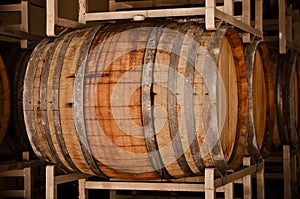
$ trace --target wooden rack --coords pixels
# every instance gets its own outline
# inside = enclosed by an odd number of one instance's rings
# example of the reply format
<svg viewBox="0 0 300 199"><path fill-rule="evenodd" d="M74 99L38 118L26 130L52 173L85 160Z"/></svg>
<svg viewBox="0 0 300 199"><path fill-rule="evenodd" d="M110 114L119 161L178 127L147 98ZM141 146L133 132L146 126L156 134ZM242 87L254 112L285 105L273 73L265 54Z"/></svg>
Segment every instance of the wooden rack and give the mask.
<svg viewBox="0 0 300 199"><path fill-rule="evenodd" d="M292 151L290 145L283 145L283 151L281 152L272 152L270 156L265 160L266 165L269 165L273 167L272 164L277 163L282 163L282 171L281 173L277 172L276 173L272 172L265 173L265 178L272 179L283 179L284 187L284 198L287 199L291 199L292 197L292 193L297 190L298 186L297 182L298 174L298 167L299 167L297 159L299 160L299 152Z"/></svg>
<svg viewBox="0 0 300 199"><path fill-rule="evenodd" d="M269 42L278 42L279 48L279 53L282 54L286 54L289 48L298 51L300 51L300 23L299 10L297 9L293 9L293 7L292 6L288 6L285 0L279 0L278 3L279 11L278 15L278 19L272 19L264 20L264 29L263 27L264 32L273 31L278 31L278 35L276 36L268 36L264 37L264 41Z"/></svg>
<svg viewBox="0 0 300 199"><path fill-rule="evenodd" d="M32 174L32 167L35 166L41 165L41 164L40 160L29 160L29 152L23 152L23 161L21 162L7 163L1 163L0 166L0 177L3 178L8 178L23 177L24 179L24 189L22 190L0 190L0 196L13 197L22 197L28 199L32 197Z"/></svg>
<svg viewBox="0 0 300 199"><path fill-rule="evenodd" d="M35 0L23 0L18 4L14 4L0 5L0 12L4 13L7 12L19 12L21 16L20 23L21 24L15 24L1 25L0 28L0 35L5 36L10 38L14 38L19 40L21 45L21 48L27 48L28 46L28 41L38 41L42 39L43 37L39 35L31 34L29 30L30 25L29 20L29 9L31 5L34 6L45 7L45 4L41 3L41 1Z"/></svg>
<svg viewBox="0 0 300 199"><path fill-rule="evenodd" d="M60 26L68 28L79 28L84 27L87 22L94 21L107 21L125 19L142 20L146 18L173 17L194 17L205 16L206 30L216 30L222 22L226 22L239 28L247 33L243 38L244 42L251 42L250 38L250 34L262 38L263 37L262 28L262 0L255 0L255 23L254 27L250 25L251 19L250 12L251 4L251 0L243 0L245 1L235 0L243 3L243 12L242 16L234 16L234 0L224 0L224 6L216 6L216 0L205 0L205 7L178 8L156 9L138 10L118 11L114 11L116 6L114 5L119 5L114 1L109 1L111 12L97 12L91 13L87 12L86 6L89 0L78 0L79 9L78 10L78 20L74 21L62 18L58 16L58 0L47 0L47 20L46 24L47 30L47 36L53 37L57 36L55 32L55 26ZM149 1L136 2L132 1L133 8L139 4L146 5Z"/></svg>
<svg viewBox="0 0 300 199"><path fill-rule="evenodd" d="M243 183L244 191L244 199L252 198L252 190L251 175L256 173L257 185L257 198L264 199L264 163L262 162L252 165L250 165L250 157L246 157L244 160L244 167L238 171L219 177L215 174L219 172L214 168L205 168L205 176L203 176L192 178L188 178L170 181L147 181L143 182L129 181L120 181L112 179L109 181L90 181L86 179L89 177L82 174L70 174L55 176L54 171L55 166L51 165L46 167L46 199L50 199L57 198L56 188L58 184L79 180L78 182L79 186L79 198L83 199L87 198L89 188L90 189L122 190L135 190L170 191L195 192L205 192L205 199L212 199L216 198L216 192L224 192L225 198L230 199L234 197L234 183Z"/></svg>

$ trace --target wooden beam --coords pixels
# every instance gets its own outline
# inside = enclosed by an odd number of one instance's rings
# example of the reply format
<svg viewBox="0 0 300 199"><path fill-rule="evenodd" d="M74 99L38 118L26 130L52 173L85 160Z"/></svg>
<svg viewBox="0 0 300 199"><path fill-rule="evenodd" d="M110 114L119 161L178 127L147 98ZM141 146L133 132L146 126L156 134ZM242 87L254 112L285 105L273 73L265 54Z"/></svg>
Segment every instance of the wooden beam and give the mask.
<svg viewBox="0 0 300 199"><path fill-rule="evenodd" d="M206 29L209 30L214 30L216 29L215 20L216 0L205 0L205 21Z"/></svg>
<svg viewBox="0 0 300 199"><path fill-rule="evenodd" d="M55 24L59 26L70 28L74 29L78 28L82 28L85 27L85 24L80 23L72 20L62 18L58 17L60 18L57 18L57 20Z"/></svg>
<svg viewBox="0 0 300 199"><path fill-rule="evenodd" d="M261 0L255 0L255 28L261 31L263 31L263 1Z"/></svg>
<svg viewBox="0 0 300 199"><path fill-rule="evenodd" d="M29 5L28 1L21 1L21 31L28 33L29 31ZM28 40L27 39L23 39L20 41L21 47L22 48L27 48L28 42Z"/></svg>
<svg viewBox="0 0 300 199"><path fill-rule="evenodd" d="M294 22L293 26L294 32L294 43L296 47L300 47L300 21L299 10L294 10Z"/></svg>
<svg viewBox="0 0 300 199"><path fill-rule="evenodd" d="M21 4L9 4L7 5L0 5L0 12L14 12L21 11L22 9Z"/></svg>
<svg viewBox="0 0 300 199"><path fill-rule="evenodd" d="M204 184L200 184L180 183L162 183L142 182L115 182L95 181L86 181L85 185L86 189L96 189L117 190L130 190L161 191L180 191L197 192L201 192L205 191L204 186Z"/></svg>
<svg viewBox="0 0 300 199"><path fill-rule="evenodd" d="M279 50L280 54L285 54L287 53L286 48L286 7L285 0L278 0L279 9Z"/></svg>
<svg viewBox="0 0 300 199"><path fill-rule="evenodd" d="M153 18L166 17L195 16L205 15L205 7L196 7L192 8L178 8L166 9L146 10L127 11L109 12L108 12L86 13L86 21L94 21L109 20L130 19L137 15L142 15L146 17L147 18ZM217 7L217 8L222 10L224 8L222 7Z"/></svg>
<svg viewBox="0 0 300 199"><path fill-rule="evenodd" d="M234 4L233 0L224 0L224 12L229 15L234 16Z"/></svg>
<svg viewBox="0 0 300 199"><path fill-rule="evenodd" d="M215 13L217 18L221 19L232 25L233 25L240 29L250 33L260 38L263 38L263 34L262 31L260 31L240 21L231 16L226 14L223 12L216 9Z"/></svg>
<svg viewBox="0 0 300 199"><path fill-rule="evenodd" d="M26 161L18 162L7 164L0 164L0 172L2 172L12 170L19 170L24 168L27 167L37 166L42 164L43 163L39 160L29 160L31 161ZM2 26L1 28L0 26L0 36L1 34Z"/></svg>
<svg viewBox="0 0 300 199"><path fill-rule="evenodd" d="M46 35L51 37L55 37L56 36L55 31L55 25L58 18L58 15L57 0L47 0L46 3L47 10L46 13Z"/></svg>
<svg viewBox="0 0 300 199"><path fill-rule="evenodd" d="M205 171L205 183L204 181L205 189L205 199L215 199L216 197L216 189L215 182L214 178L215 178L214 172L215 174L215 169L213 168L206 168Z"/></svg>
<svg viewBox="0 0 300 199"><path fill-rule="evenodd" d="M242 5L242 22L250 26L251 24L251 4L250 0L245 0ZM251 41L251 35L248 33L243 33L243 34L242 38L244 43L250 43Z"/></svg>
<svg viewBox="0 0 300 199"><path fill-rule="evenodd" d="M85 14L86 16L86 5L87 7L86 2L86 0L78 0L79 4L79 8L78 21L79 23L84 24L86 23Z"/></svg>

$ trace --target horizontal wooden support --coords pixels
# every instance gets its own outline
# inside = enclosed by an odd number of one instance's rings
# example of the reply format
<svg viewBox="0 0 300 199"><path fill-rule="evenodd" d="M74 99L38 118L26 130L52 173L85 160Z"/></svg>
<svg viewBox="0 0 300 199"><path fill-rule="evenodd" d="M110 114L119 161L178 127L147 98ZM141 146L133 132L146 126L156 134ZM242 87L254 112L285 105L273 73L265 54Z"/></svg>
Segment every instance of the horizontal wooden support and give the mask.
<svg viewBox="0 0 300 199"><path fill-rule="evenodd" d="M23 199L25 194L24 190L1 190L0 192L0 196L13 197L23 197Z"/></svg>
<svg viewBox="0 0 300 199"><path fill-rule="evenodd" d="M261 170L263 166L259 163L258 165L254 165L249 167L244 168L233 173L228 175L221 178L216 179L215 182L215 187L219 187L229 183L237 180L248 175L250 175L256 172Z"/></svg>
<svg viewBox="0 0 300 199"><path fill-rule="evenodd" d="M42 162L39 160L32 160L28 161L25 161L12 163L6 164L0 164L0 172L2 172L12 170L18 170L28 167L30 167L42 165ZM1 27L0 29L0 35L1 33Z"/></svg>
<svg viewBox="0 0 300 199"><path fill-rule="evenodd" d="M14 38L23 39L27 39L33 41L38 41L44 38L41 36L28 33L21 31L20 31L5 27L0 27L0 35L6 36ZM0 167L1 168L1 165ZM0 170L1 172L1 169Z"/></svg>
<svg viewBox="0 0 300 199"><path fill-rule="evenodd" d="M21 4L9 4L5 5L0 5L0 12L17 12L22 10Z"/></svg>
<svg viewBox="0 0 300 199"><path fill-rule="evenodd" d="M204 184L174 183L161 183L141 182L114 182L86 181L85 188L88 189L96 189L117 190L130 190L161 191L177 191L196 192L201 192L205 191Z"/></svg>
<svg viewBox="0 0 300 199"><path fill-rule="evenodd" d="M74 29L86 27L84 26L86 25L72 20L61 18L57 18L56 23L56 25L60 26Z"/></svg>
<svg viewBox="0 0 300 199"><path fill-rule="evenodd" d="M24 171L22 170L9 170L11 171L0 172L0 177L23 177L24 175Z"/></svg>
<svg viewBox="0 0 300 199"><path fill-rule="evenodd" d="M40 7L45 8L46 6L46 0L27 0L31 3L30 4Z"/></svg>
<svg viewBox="0 0 300 199"><path fill-rule="evenodd" d="M78 173L71 173L73 174L69 174L63 175L55 176L55 185L61 184L69 182L76 181L80 179L86 178L90 177L90 176Z"/></svg>
<svg viewBox="0 0 300 199"><path fill-rule="evenodd" d="M246 32L250 33L260 38L263 38L263 32L256 29L234 18L234 17L227 14L217 9L215 11L215 15L216 17L225 21L230 24L235 26L240 29L245 31Z"/></svg>
<svg viewBox="0 0 300 199"><path fill-rule="evenodd" d="M125 11L111 12L106 12L90 13L86 13L86 21L92 21L111 20L128 19L132 19L134 16L139 15L145 16L147 18L171 17L195 16L204 15L205 13L205 7L195 7L193 8L176 8L166 9L146 10ZM217 7L218 9L223 10L223 6L219 6L221 7Z"/></svg>

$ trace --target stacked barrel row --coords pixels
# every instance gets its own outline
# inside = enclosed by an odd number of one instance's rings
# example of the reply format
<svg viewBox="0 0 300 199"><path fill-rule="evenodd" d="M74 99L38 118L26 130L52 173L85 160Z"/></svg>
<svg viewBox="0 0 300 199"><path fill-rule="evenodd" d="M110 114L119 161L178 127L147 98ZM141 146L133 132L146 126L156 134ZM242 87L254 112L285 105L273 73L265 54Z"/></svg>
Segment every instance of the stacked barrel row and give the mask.
<svg viewBox="0 0 300 199"><path fill-rule="evenodd" d="M237 32L231 27L222 27L216 31L206 31L203 24L166 21L137 22L110 24L74 31L53 39L46 38L37 45L30 57L24 78L24 90L19 88L17 92L23 97L23 104L18 109L23 111L27 134L35 154L43 160L59 165L67 171L75 171L97 176L124 179L166 179L202 175L205 167L215 167L222 171L238 169L245 154L250 154L257 160L268 156L272 147L276 101L274 94L275 86L272 76L272 64L267 47L263 42L257 41L243 46Z"/></svg>

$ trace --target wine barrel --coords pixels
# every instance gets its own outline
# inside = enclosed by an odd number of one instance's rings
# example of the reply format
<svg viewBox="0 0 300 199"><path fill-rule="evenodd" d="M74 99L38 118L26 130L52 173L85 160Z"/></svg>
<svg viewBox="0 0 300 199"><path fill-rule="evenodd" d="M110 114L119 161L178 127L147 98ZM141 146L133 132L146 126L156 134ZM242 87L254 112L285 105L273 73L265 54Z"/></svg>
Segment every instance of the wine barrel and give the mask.
<svg viewBox="0 0 300 199"><path fill-rule="evenodd" d="M37 156L46 161L59 165L67 170L80 172L106 178L131 179L166 179L202 175L205 167L215 167L222 171L239 168L246 146L248 115L248 86L243 47L239 37L232 27L222 27L216 31L205 31L204 24L163 21L146 21L125 23L110 24L74 31L54 39L46 39L40 42L34 50L27 67L24 84L24 115L26 127L31 144Z"/></svg>
<svg viewBox="0 0 300 199"><path fill-rule="evenodd" d="M286 54L279 55L277 52L273 51L271 54L272 70L276 73L275 85L276 107L276 121L274 127L274 133L273 140L274 146L277 150L282 144L289 144L297 149L299 144L299 131L298 126L299 116L298 118L299 110L299 94L298 89L299 81L297 75L297 52L290 51Z"/></svg>
<svg viewBox="0 0 300 199"><path fill-rule="evenodd" d="M0 51L2 55L6 68L11 91L11 95L10 99L11 106L10 108L11 116L10 120L8 124L8 133L7 131L3 144L5 146L0 149L3 152L0 158L8 160L14 158L22 158L22 152L27 151L32 151L32 150L27 134L24 121L23 110L23 94L24 78L27 65L29 59L33 49L21 49L19 44L6 42L0 42Z"/></svg>
<svg viewBox="0 0 300 199"><path fill-rule="evenodd" d="M5 66L1 56L0 54L0 145L1 145L6 135L10 116L10 92L9 81L7 75Z"/></svg>
<svg viewBox="0 0 300 199"><path fill-rule="evenodd" d="M248 83L249 101L249 112L248 131L247 148L249 153L257 160L262 158L266 158L270 153L272 148L275 113L275 102L274 89L272 75L272 68L268 48L264 42L256 40L251 44L245 45L245 58L247 66Z"/></svg>

